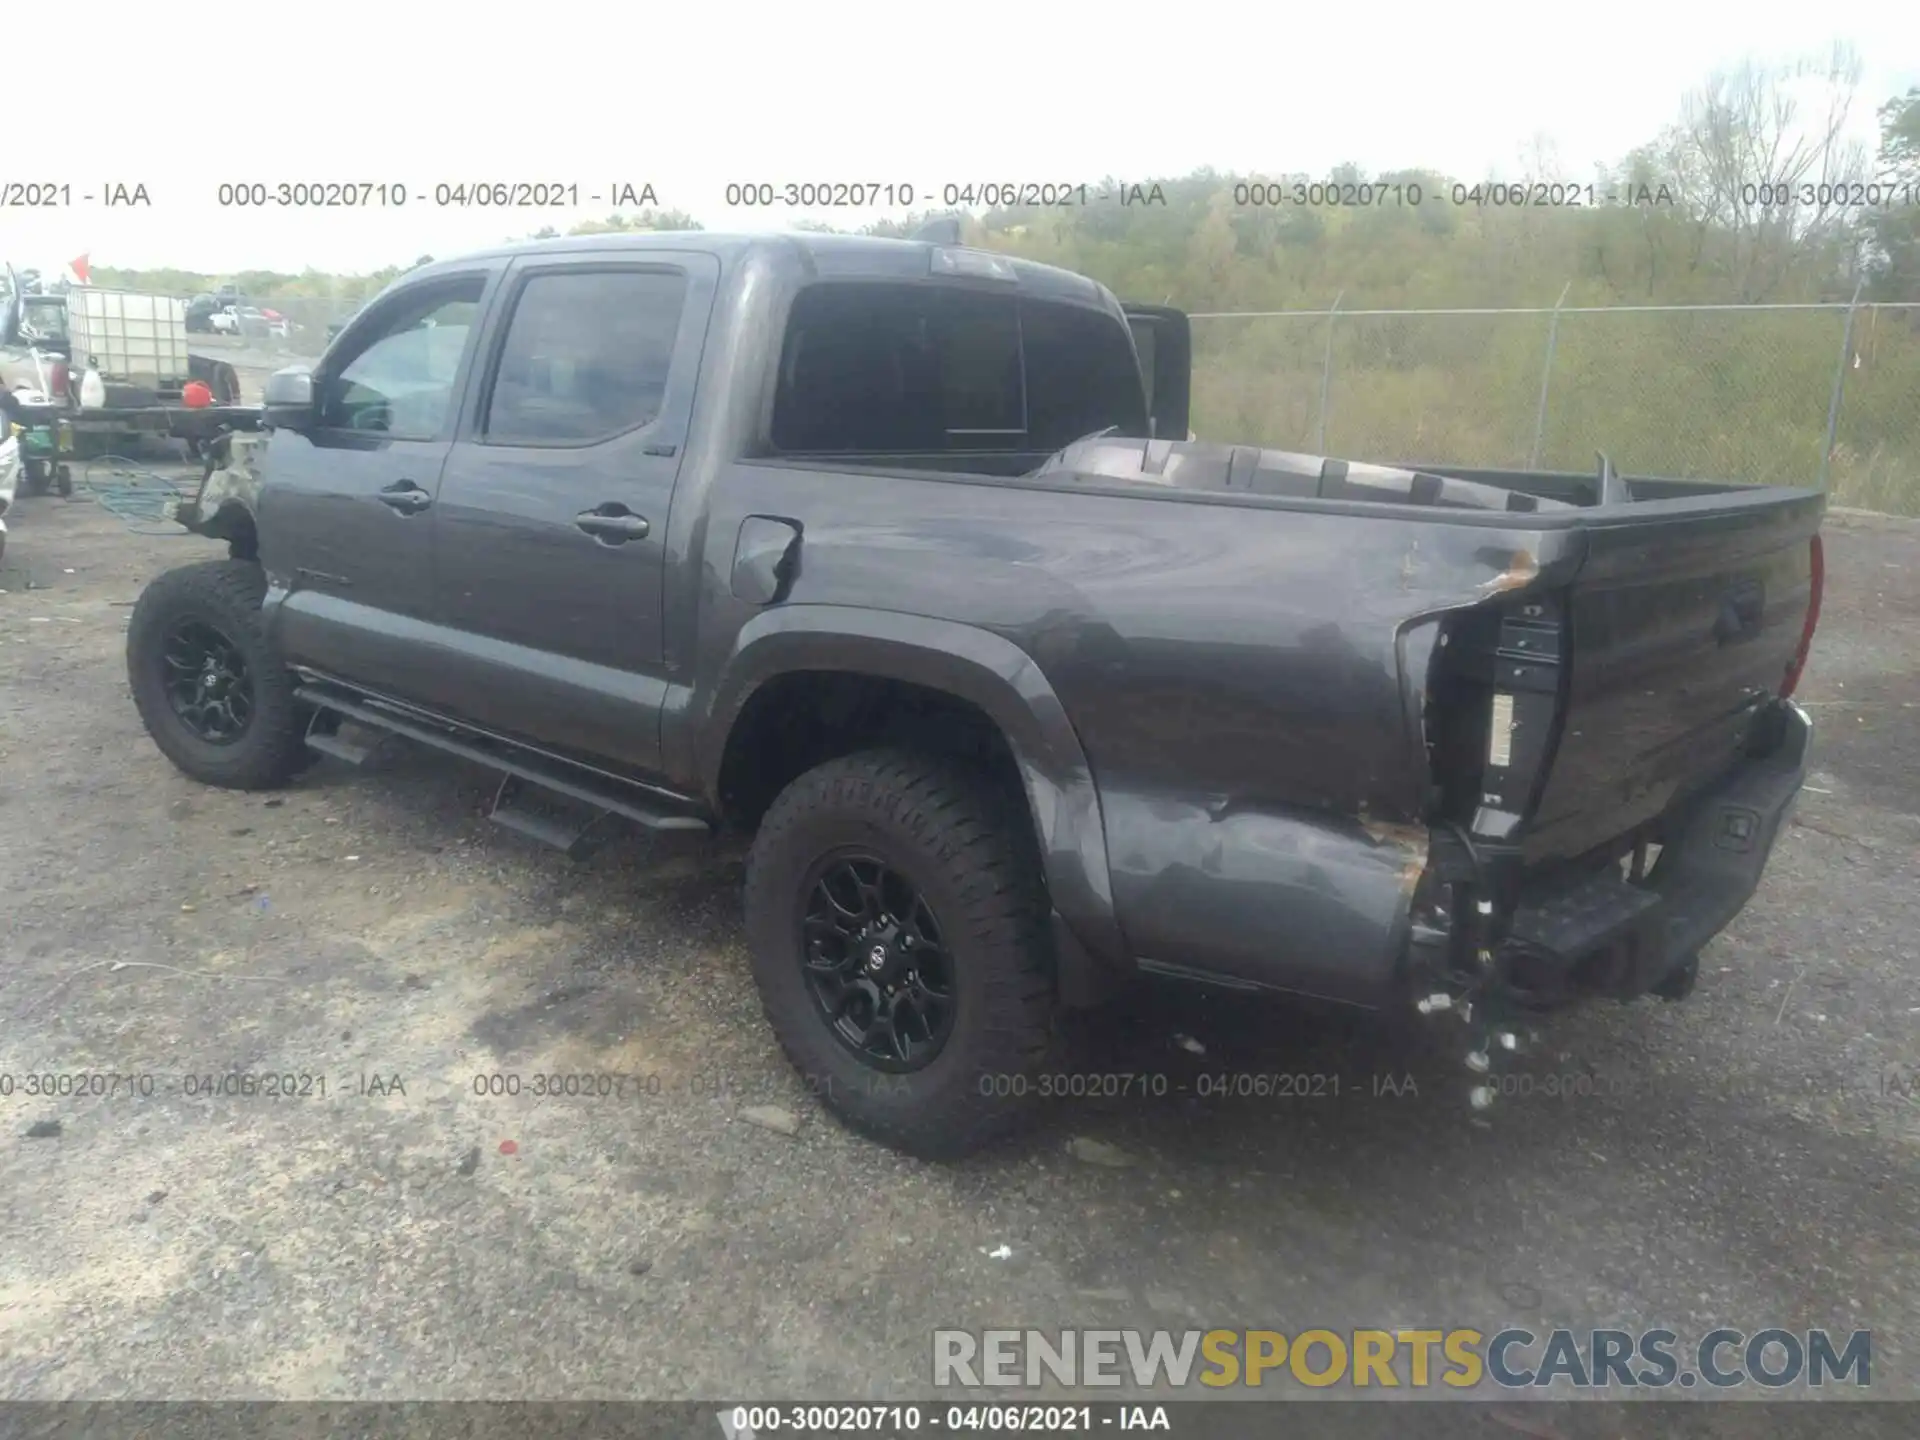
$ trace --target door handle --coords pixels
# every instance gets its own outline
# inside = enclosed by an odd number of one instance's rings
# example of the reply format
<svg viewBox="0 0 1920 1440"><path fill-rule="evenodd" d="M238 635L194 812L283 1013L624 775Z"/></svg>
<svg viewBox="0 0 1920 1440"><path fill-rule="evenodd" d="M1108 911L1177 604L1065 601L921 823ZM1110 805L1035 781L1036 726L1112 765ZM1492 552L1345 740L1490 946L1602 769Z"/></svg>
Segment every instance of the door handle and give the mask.
<svg viewBox="0 0 1920 1440"><path fill-rule="evenodd" d="M403 514L417 514L432 505L432 496L409 480L402 480L379 491L377 498L384 504Z"/></svg>
<svg viewBox="0 0 1920 1440"><path fill-rule="evenodd" d="M620 544L647 537L650 532L650 523L643 517L632 513L617 502L609 502L596 508L576 515L575 526L606 544Z"/></svg>

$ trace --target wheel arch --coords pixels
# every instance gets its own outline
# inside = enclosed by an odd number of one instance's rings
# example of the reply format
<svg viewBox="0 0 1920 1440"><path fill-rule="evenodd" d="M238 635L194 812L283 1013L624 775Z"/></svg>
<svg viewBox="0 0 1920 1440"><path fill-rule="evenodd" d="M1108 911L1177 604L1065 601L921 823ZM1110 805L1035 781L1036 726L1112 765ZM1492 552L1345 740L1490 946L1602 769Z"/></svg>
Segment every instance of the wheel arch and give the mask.
<svg viewBox="0 0 1920 1440"><path fill-rule="evenodd" d="M219 502L211 513L198 517L189 528L206 537L227 542L231 559L256 561L258 557L258 521L249 503L237 498L228 498Z"/></svg>
<svg viewBox="0 0 1920 1440"><path fill-rule="evenodd" d="M765 611L743 628L715 687L696 760L702 792L717 811L724 813L723 775L743 740L742 720L756 699L787 677L821 675L889 682L948 698L983 716L1003 743L1017 770L1053 911L1063 1000L1088 1003L1106 990L1127 955L1113 905L1102 811L1092 770L1061 700L1032 658L1008 639L980 628L943 620L845 607L794 606Z"/></svg>

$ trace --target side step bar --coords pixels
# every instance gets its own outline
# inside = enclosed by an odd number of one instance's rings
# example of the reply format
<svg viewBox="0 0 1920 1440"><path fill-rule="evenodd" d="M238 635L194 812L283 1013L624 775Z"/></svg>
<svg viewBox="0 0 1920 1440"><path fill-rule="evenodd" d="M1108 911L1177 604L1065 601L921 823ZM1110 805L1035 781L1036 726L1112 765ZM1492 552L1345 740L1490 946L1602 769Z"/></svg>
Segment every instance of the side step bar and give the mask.
<svg viewBox="0 0 1920 1440"><path fill-rule="evenodd" d="M506 773L501 779L488 817L492 822L564 853L571 859L584 859L597 847L590 839L591 832L613 812L601 808L586 815L564 813L564 807L527 803L522 777Z"/></svg>
<svg viewBox="0 0 1920 1440"><path fill-rule="evenodd" d="M358 766L373 752L336 736L321 726L321 715L337 717L447 753L503 774L489 819L577 858L587 852L586 833L608 815L616 815L654 831L709 833L712 826L698 816L673 812L644 794L641 787L495 737L467 731L453 733L397 715L323 685L307 684L297 690L295 698L319 711L305 738L310 748ZM527 806L521 799L523 785L534 787L589 809L592 817L577 825Z"/></svg>
<svg viewBox="0 0 1920 1440"><path fill-rule="evenodd" d="M357 767L364 764L378 746L359 746L337 735L338 716L328 711L316 709L311 717L305 737L305 744L311 749Z"/></svg>

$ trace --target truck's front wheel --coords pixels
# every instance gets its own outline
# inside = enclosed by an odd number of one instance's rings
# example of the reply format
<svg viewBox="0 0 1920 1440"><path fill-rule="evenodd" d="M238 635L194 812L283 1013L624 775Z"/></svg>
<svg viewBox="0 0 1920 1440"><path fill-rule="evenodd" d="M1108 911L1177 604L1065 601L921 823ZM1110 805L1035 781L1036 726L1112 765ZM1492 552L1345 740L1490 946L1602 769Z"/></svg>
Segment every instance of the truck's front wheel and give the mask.
<svg viewBox="0 0 1920 1440"><path fill-rule="evenodd" d="M303 740L307 715L294 698L294 682L266 636L260 613L266 578L256 564L217 559L168 571L150 582L133 609L127 641L128 674L136 706L156 746L183 772L204 784L246 790L274 788L287 782L312 760Z"/></svg>
<svg viewBox="0 0 1920 1440"><path fill-rule="evenodd" d="M1052 989L1043 896L1016 817L989 778L954 764L897 751L871 751L835 759L802 775L778 797L760 827L749 861L746 914L754 971L768 1017L788 1057L829 1107L852 1127L906 1153L935 1158L963 1155L1005 1132L1037 1094L1036 1072L1048 1049Z"/></svg>

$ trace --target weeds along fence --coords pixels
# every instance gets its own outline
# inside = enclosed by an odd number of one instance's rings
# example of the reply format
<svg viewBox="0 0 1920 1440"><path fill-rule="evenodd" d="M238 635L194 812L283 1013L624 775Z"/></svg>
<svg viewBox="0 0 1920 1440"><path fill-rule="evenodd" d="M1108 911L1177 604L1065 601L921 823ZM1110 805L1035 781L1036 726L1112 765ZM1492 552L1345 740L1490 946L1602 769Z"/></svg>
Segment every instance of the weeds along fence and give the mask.
<svg viewBox="0 0 1920 1440"><path fill-rule="evenodd" d="M1854 303L1525 309L1347 309L1194 315L1194 429L1202 436L1369 460L1588 470L1602 450L1625 472L1826 486L1836 503L1920 515L1920 304L1866 304Z"/></svg>

